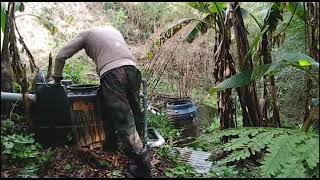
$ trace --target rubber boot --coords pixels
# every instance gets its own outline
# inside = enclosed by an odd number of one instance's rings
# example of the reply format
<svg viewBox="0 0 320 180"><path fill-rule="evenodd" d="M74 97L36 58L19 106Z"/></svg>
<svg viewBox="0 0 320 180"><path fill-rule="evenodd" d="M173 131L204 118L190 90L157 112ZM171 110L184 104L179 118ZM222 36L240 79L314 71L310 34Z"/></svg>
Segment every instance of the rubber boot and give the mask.
<svg viewBox="0 0 320 180"><path fill-rule="evenodd" d="M133 156L132 156L135 163L135 165L130 165L129 168L129 172L128 177L133 178L152 178L151 167L150 157L148 151L146 147L145 147L140 151L133 152Z"/></svg>

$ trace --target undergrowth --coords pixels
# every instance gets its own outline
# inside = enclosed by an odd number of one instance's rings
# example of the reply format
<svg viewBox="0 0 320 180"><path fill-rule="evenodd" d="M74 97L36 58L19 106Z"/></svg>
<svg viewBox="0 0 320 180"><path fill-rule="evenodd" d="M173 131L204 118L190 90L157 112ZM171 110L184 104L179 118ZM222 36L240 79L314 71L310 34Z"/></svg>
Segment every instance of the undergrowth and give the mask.
<svg viewBox="0 0 320 180"><path fill-rule="evenodd" d="M240 161L247 160L251 158L255 159L260 164L257 176L262 177L268 177L287 178L292 177L296 178L313 177L319 177L319 135L310 133L306 134L298 130L292 130L280 128L233 128L235 129L226 130L221 133L219 137L229 137L230 141L223 145L223 150L229 154L218 163L228 165L233 164Z"/></svg>
<svg viewBox="0 0 320 180"><path fill-rule="evenodd" d="M179 152L172 147L172 145L166 145L161 147L155 151L158 155L174 163L174 167L167 167L165 170L165 175L170 178L188 178L201 177L201 174L197 173L192 165L186 163L182 161L181 160L179 157Z"/></svg>
<svg viewBox="0 0 320 180"><path fill-rule="evenodd" d="M44 150L40 144L35 141L34 134L26 134L22 132L17 132L15 127L16 123L20 123L22 117L16 114L10 119L2 120L1 133L1 155L2 153L1 169L6 169L12 166L18 169L13 177L32 178L39 177L42 168L46 166L52 159L52 154L50 149Z"/></svg>
<svg viewBox="0 0 320 180"><path fill-rule="evenodd" d="M181 130L177 129L175 129L173 123L165 113L153 114L149 113L149 124L150 126L159 130L161 135L165 138L167 144L159 148L155 151L159 156L172 162L176 166L172 167L167 167L165 170L165 175L170 178L183 178L200 177L200 174L199 174L195 171L194 167L188 164L187 164L179 159L179 154L173 147L173 142L179 139L181 134Z"/></svg>
<svg viewBox="0 0 320 180"><path fill-rule="evenodd" d="M169 144L174 141L180 138L181 136L181 130L177 129L174 128L174 124L173 123L167 115L163 112L156 114L149 113L148 124L152 127L159 130L161 135L165 138L166 142Z"/></svg>

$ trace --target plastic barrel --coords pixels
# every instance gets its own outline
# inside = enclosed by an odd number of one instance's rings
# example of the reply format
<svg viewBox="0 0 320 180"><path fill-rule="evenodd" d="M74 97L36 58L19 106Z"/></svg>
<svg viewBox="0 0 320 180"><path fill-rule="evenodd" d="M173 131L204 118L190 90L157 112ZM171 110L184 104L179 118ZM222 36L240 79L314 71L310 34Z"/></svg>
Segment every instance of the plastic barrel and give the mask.
<svg viewBox="0 0 320 180"><path fill-rule="evenodd" d="M73 135L78 145L81 147L99 143L104 141L105 137L102 118L99 112L98 97L97 95L99 87L98 85L90 84L82 84L78 85L74 84L76 85L71 85L67 86L68 94L67 94L70 105L70 118L72 122L72 126Z"/></svg>
<svg viewBox="0 0 320 180"><path fill-rule="evenodd" d="M198 129L196 125L197 115L197 107L193 104L191 100L176 100L168 102L166 106L166 112L168 116L172 119L174 123L176 128L182 129L182 136L187 137L191 136L192 137L197 137L198 135Z"/></svg>

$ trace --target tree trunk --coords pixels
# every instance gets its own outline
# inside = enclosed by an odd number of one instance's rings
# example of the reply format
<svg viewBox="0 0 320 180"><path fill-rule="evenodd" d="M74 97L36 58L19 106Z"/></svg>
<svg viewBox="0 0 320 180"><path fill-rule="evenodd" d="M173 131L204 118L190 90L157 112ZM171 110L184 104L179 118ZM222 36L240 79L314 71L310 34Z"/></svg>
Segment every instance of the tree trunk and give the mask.
<svg viewBox="0 0 320 180"><path fill-rule="evenodd" d="M215 65L213 72L215 83L219 83L233 75L235 71L234 70L233 61L232 57L229 52L230 46L229 47L230 37L230 24L228 20L224 25L220 20L216 20L217 24L219 28L219 32L220 33L216 34L219 45L216 49L216 52L214 53ZM234 118L234 110L233 106L231 93L231 89L224 92L217 92L218 106L218 111L220 119L220 129L224 129L231 128L235 127ZM228 139L221 139L222 143L226 142ZM224 31L222 26L225 26Z"/></svg>
<svg viewBox="0 0 320 180"><path fill-rule="evenodd" d="M266 101L263 108L265 112L263 118L266 119L268 124L272 124L271 123L268 116L267 116L270 106L272 109L273 115L272 120L273 118L273 123L275 127L280 127L280 117L279 110L277 102L277 97L275 84L274 75L269 76L271 77L264 77L264 82L265 80L266 84L264 88L264 100ZM270 40L272 36L271 32L269 30L269 39L266 31L266 33L263 34L262 39L262 47L261 47L263 63L268 64L272 63L271 51ZM269 99L269 94L271 95L270 100Z"/></svg>
<svg viewBox="0 0 320 180"><path fill-rule="evenodd" d="M8 5L8 9L6 17L6 25L4 35L3 44L1 52L1 91L6 92L12 92L12 87L13 75L10 61L9 46L9 37L11 29L10 28L9 24L10 24L12 20L9 16L10 13L14 11L14 3L9 1ZM11 108L11 103L5 102L1 102L1 119L7 118L10 112Z"/></svg>
<svg viewBox="0 0 320 180"><path fill-rule="evenodd" d="M307 17L308 17L306 21L308 29L308 34L309 40L308 38L309 44L309 52L311 57L318 61L319 61L319 34L319 6L319 2L308 2L307 5L307 13L308 11ZM309 75L306 75L305 86L306 97L305 104L305 108L304 117L303 121L305 122L308 118L310 113L311 90L312 86L312 81ZM311 72L312 70L313 69L309 68Z"/></svg>
<svg viewBox="0 0 320 180"><path fill-rule="evenodd" d="M14 10L14 2L9 2L6 20L6 28L4 36L4 43L2 51L1 63L2 65L1 69L2 73L1 82L2 80L1 87L1 91L9 92L13 91L12 87L13 81L20 85L21 89L21 93L23 93L24 107L26 113L28 109L28 102L27 97L28 85L25 66L22 65L20 57L15 33ZM4 117L7 117L11 108L9 103L2 103L2 112L4 115Z"/></svg>
<svg viewBox="0 0 320 180"><path fill-rule="evenodd" d="M240 4L237 2L230 2L230 10L233 14L232 21L233 19L233 26L235 37L237 44L238 60L237 64L240 72L247 69L253 68L252 60L250 55L247 55L249 49L249 45L245 27L240 9ZM257 98L255 83L253 83L245 87L237 88L237 90L242 110L243 120L243 126L259 126L264 125L261 114Z"/></svg>

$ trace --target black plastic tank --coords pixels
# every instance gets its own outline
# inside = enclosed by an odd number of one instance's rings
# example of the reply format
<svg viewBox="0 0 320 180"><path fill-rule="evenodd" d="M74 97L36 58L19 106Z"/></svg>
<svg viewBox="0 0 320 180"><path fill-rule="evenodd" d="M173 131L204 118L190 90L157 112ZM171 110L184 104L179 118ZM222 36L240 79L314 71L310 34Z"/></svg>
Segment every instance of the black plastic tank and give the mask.
<svg viewBox="0 0 320 180"><path fill-rule="evenodd" d="M182 129L182 136L185 137L198 137L198 129L196 124L197 118L197 107L193 104L191 100L185 99L181 99L183 100L177 100L169 101L166 106L166 112L168 116L172 119L174 123L176 128L181 129Z"/></svg>
<svg viewBox="0 0 320 180"><path fill-rule="evenodd" d="M78 145L82 147L91 145L99 143L104 141L105 137L102 118L101 119L101 114L99 108L99 101L98 92L99 86L92 84L82 84L78 85L76 84L67 86L67 92L68 90L67 96L69 101L69 105L70 117L72 124L72 129L73 135Z"/></svg>
<svg viewBox="0 0 320 180"><path fill-rule="evenodd" d="M31 105L31 119L33 119L32 123L33 127L32 128L35 132L36 138L44 147L57 146L61 146L67 143L67 135L71 132L71 128L72 124L70 120L69 107L68 96L67 98L66 89L62 86L56 86L44 83L37 83L35 91L36 93L36 103L32 102Z"/></svg>

